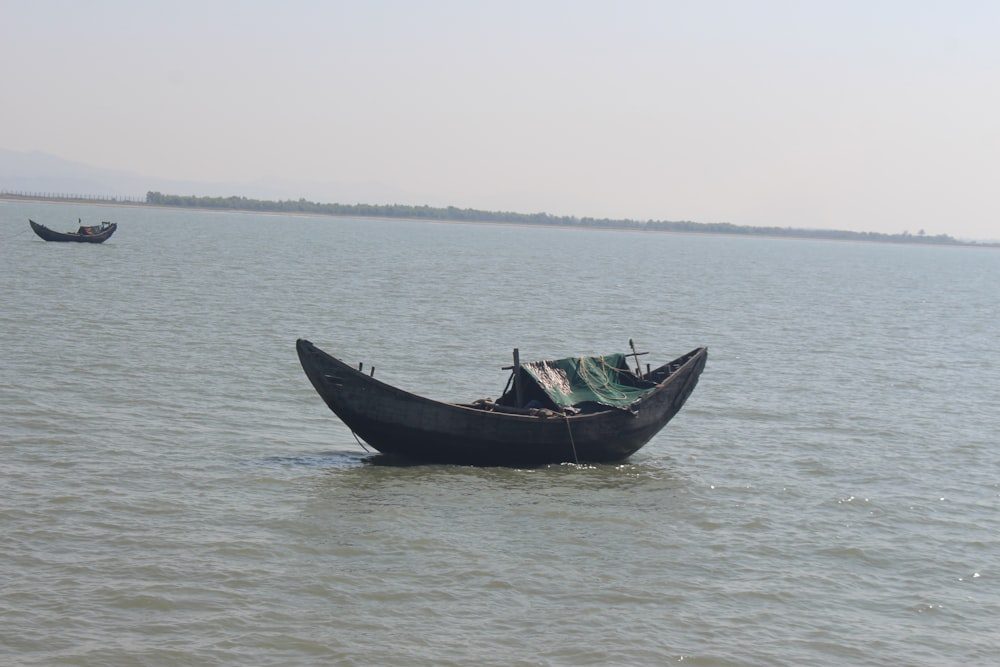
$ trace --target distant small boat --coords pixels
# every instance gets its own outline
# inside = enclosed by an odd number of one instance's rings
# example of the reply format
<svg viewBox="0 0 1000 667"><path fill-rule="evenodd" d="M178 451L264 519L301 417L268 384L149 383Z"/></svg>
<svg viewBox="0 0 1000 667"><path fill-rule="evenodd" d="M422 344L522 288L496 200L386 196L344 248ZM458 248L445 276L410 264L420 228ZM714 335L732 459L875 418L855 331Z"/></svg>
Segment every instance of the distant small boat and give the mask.
<svg viewBox="0 0 1000 667"><path fill-rule="evenodd" d="M45 241L62 242L104 243L117 229L117 223L103 221L100 226L89 226L81 224L76 232L58 232L29 219L31 227L37 235Z"/></svg>
<svg viewBox="0 0 1000 667"><path fill-rule="evenodd" d="M521 363L516 352L508 387L497 401L484 399L470 403L445 403L418 396L389 385L329 355L305 339L297 340L298 355L305 373L328 407L360 438L380 452L423 462L509 466L575 462L612 462L628 458L650 440L679 411L695 387L707 360L707 348L701 347L653 370L630 369L625 354Z"/></svg>

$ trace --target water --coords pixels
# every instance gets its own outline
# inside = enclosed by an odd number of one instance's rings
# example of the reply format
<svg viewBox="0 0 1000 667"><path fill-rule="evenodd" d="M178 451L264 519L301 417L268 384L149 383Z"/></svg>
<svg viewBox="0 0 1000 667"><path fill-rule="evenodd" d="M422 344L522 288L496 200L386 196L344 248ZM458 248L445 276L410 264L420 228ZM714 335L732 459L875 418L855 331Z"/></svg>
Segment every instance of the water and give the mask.
<svg viewBox="0 0 1000 667"><path fill-rule="evenodd" d="M999 254L992 250L280 216L0 202L0 476L0 663L7 665L664 665L986 665L1000 656L1000 452ZM526 470L376 465L320 401L297 364L293 341L304 336L340 357L374 366L381 379L444 401L499 395L513 346L529 358L622 351L632 336L655 363L707 344L711 358L701 382L680 415L639 453L620 465L553 466ZM44 243L28 230L27 217L66 230L78 218L121 222L118 233L101 247Z"/></svg>

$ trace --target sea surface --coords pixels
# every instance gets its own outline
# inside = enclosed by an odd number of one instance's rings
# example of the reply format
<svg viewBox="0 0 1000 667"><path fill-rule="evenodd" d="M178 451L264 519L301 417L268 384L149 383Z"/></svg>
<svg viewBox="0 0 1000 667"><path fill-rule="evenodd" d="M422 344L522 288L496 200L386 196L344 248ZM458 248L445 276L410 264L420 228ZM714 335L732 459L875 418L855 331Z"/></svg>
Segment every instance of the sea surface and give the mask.
<svg viewBox="0 0 1000 667"><path fill-rule="evenodd" d="M0 662L12 666L503 665L996 665L1000 659L1000 250L359 219L9 202L0 204ZM407 390L439 399L464 401L500 395L515 346L524 360L625 351L631 337L654 366L705 344L710 358L700 383L679 416L631 459L616 465L557 465L527 469L387 464L370 456L320 400L298 365L294 343L301 336ZM120 229L105 245L45 243L30 232L28 217L61 231L113 219Z"/></svg>

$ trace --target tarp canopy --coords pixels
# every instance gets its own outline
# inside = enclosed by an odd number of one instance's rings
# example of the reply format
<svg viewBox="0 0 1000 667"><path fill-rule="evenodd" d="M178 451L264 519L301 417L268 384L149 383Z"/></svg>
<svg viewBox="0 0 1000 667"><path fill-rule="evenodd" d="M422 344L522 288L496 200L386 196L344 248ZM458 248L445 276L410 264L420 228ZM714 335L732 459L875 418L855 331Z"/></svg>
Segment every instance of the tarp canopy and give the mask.
<svg viewBox="0 0 1000 667"><path fill-rule="evenodd" d="M652 383L637 379L628 369L625 355L619 353L605 356L591 356L542 361L522 364L525 396L537 395L536 387L559 408L591 403L625 409L656 386Z"/></svg>

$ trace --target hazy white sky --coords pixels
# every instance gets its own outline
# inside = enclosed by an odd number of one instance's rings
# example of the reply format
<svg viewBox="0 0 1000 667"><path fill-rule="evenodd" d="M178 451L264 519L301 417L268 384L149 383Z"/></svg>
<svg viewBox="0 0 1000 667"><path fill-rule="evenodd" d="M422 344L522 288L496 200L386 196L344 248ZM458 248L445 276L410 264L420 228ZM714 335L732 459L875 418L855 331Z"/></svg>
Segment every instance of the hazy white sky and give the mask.
<svg viewBox="0 0 1000 667"><path fill-rule="evenodd" d="M564 0L149 1L0 0L0 147L20 151L38 150L85 163L171 179L290 182L286 197L329 201L422 204L599 217L670 220L938 234L977 239L1000 239L1000 3L993 0L733 0Z"/></svg>

